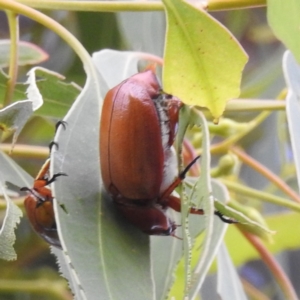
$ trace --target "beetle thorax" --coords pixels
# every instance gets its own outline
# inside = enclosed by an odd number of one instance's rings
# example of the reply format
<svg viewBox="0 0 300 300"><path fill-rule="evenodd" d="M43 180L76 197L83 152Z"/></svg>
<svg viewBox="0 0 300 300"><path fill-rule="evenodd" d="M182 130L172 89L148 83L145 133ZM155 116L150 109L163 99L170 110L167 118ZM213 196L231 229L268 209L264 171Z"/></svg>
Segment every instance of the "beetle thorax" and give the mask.
<svg viewBox="0 0 300 300"><path fill-rule="evenodd" d="M178 171L178 167L176 155L175 150L173 146L174 138L176 134L177 128L178 114L181 102L176 99L168 99L169 95L165 94L161 94L158 98L153 100L157 111L160 124L162 144L164 156L164 164L163 179L160 188L160 194L164 192L169 185L173 182L177 175ZM177 111L174 112L174 106ZM174 118L175 113L176 115Z"/></svg>

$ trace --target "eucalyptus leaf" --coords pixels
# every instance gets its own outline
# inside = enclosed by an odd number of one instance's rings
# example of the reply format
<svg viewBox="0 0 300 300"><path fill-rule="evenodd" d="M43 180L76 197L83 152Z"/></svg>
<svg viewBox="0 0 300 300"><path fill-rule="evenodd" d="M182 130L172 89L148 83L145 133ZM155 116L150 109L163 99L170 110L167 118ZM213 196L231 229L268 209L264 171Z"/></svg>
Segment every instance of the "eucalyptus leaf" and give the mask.
<svg viewBox="0 0 300 300"><path fill-rule="evenodd" d="M8 106L0 110L0 125L2 130L12 130L14 133L12 144L14 145L19 134L28 120L32 115L34 110L39 110L38 114L46 116L62 118L65 115L74 99L78 95L80 88L79 88L71 84L66 84L61 81L65 78L57 73L41 68L37 67L32 69L28 73L28 78L25 84L17 84L17 93L19 97L23 92L24 94L23 88L28 85L26 92L28 100L19 101L15 102ZM59 102L63 98L63 102Z"/></svg>
<svg viewBox="0 0 300 300"><path fill-rule="evenodd" d="M164 0L165 9L167 14L167 27L165 51L164 58L163 81L165 91L178 97L185 103L191 105L195 105L208 108L216 119L222 115L227 101L231 99L239 96L242 71L247 61L247 56L241 46L230 32L220 23L203 10L198 9L183 1L177 0Z"/></svg>
<svg viewBox="0 0 300 300"><path fill-rule="evenodd" d="M203 254L204 240L205 236L203 234L199 235L200 232L204 231L208 217L206 216L192 215L189 218L189 226L191 231L191 235L195 241L191 253L192 260L191 263L194 268L201 260L201 267L204 273L193 274L194 284L191 288L190 293L190 298L192 293L196 295L203 282L207 274L207 270L211 265L215 257L219 247L224 237L228 225L215 216L214 219L213 230L209 238L210 239L210 243L208 247L208 253L204 259ZM182 258L176 271L176 279L169 294L169 298L174 297L180 299L184 297L184 275L185 269L183 265L183 260ZM227 202L229 198L228 192L225 186L218 181L212 179L212 193L214 198L217 199L223 203ZM197 235L195 230L196 226L198 228Z"/></svg>
<svg viewBox="0 0 300 300"><path fill-rule="evenodd" d="M10 183L14 186L17 187L17 192L19 192L19 188L24 187L24 186L31 187L33 184L33 178L26 172L15 162L11 158L11 157L2 152L0 152L0 163L1 167L0 171L1 179L2 183Z"/></svg>
<svg viewBox="0 0 300 300"><path fill-rule="evenodd" d="M41 63L46 60L47 60L49 56L48 55L44 50L36 45L29 42L22 41L18 41L18 60L17 65L19 66L23 66ZM4 40L0 40L0 68L9 67L10 53L11 42L12 41L3 39Z"/></svg>
<svg viewBox="0 0 300 300"><path fill-rule="evenodd" d="M171 236L169 237L161 236L154 236L150 238L151 244L151 258L153 269L155 284L156 299L164 299L167 297L170 287L173 283L175 279L174 274L174 269L178 263L179 260L182 256L182 248L183 244L181 239L175 238ZM170 216L173 221L180 225L180 215L172 210L169 210ZM179 227L176 230L176 236L181 237Z"/></svg>
<svg viewBox="0 0 300 300"><path fill-rule="evenodd" d="M58 73L39 67L35 67L28 72L28 79L26 84L29 84L27 91L28 98L33 101L33 109L36 111L35 114L45 116L58 118L60 119L64 117L70 108L72 104L81 91L80 87L73 83L69 83L64 81L65 77Z"/></svg>
<svg viewBox="0 0 300 300"><path fill-rule="evenodd" d="M251 233L255 234L265 240L269 242L272 241L272 237L276 232L269 229L268 229L266 224L259 223L255 220L252 219L248 217L244 214L234 209L215 199L215 207L221 214L234 220L238 222L238 226L244 227L244 230L250 231Z"/></svg>
<svg viewBox="0 0 300 300"><path fill-rule="evenodd" d="M195 283L192 287L189 293L190 297L195 297L198 293L201 287L211 265L216 255L222 241L225 235L228 224L225 223L213 216L214 210L214 206L212 202L210 209L208 217L206 222L210 222L211 230L206 232L202 246L203 248L194 271L193 278ZM212 189L212 197L218 199L222 202L228 201L229 197L227 189L220 182L216 181L211 181ZM194 246L193 250L192 255L197 255ZM199 241L197 241L196 245L199 245Z"/></svg>
<svg viewBox="0 0 300 300"><path fill-rule="evenodd" d="M80 290L81 294L78 298L83 297L90 299L119 299L153 299L154 295L153 277L150 265L150 256L149 237L123 220L115 209L111 199L102 190L99 163L99 124L102 101L106 84L96 70L93 74L88 76L87 83L64 120L68 123L66 130L58 129L56 140L59 145L59 150L51 152L51 160L54 169L53 173L62 172L68 173L68 177L60 178L55 182L54 189L56 199L55 208L58 216L57 225L63 248L76 272L77 276L77 286L82 286L75 291Z"/></svg>
<svg viewBox="0 0 300 300"><path fill-rule="evenodd" d="M0 110L0 129L3 131L14 131L12 143L12 149L16 141L18 136L21 131L28 120L31 116L33 112L32 107L32 101L28 100L23 100L25 101L19 101L12 104Z"/></svg>
<svg viewBox="0 0 300 300"><path fill-rule="evenodd" d="M201 165L201 175L188 199L190 200L185 200L185 196L181 194L182 205L181 209L183 232L184 256L182 260L185 266L184 276L182 270L182 263L179 267L179 269L176 273L178 277L175 282L169 296L184 297L184 295L192 299L199 291L210 266L216 254L218 248L223 238L227 225L220 221L215 219L214 214L214 198L220 199L220 201L226 201L230 198L225 187L214 181L212 182L210 176L210 165L209 136L207 123L202 114L195 111L195 109L183 106L180 112L180 120L176 145L180 148L187 126L201 126L202 136L203 134ZM188 219L188 212L193 203L198 208L204 209L205 217L197 216ZM203 231L203 228L206 228L204 236L201 236L201 253L198 248L195 252L195 246L191 249L193 241L196 235ZM195 268L191 269L192 258ZM198 241L196 247L200 247ZM194 230L198 227L198 231ZM185 279L185 284L182 283Z"/></svg>
<svg viewBox="0 0 300 300"><path fill-rule="evenodd" d="M109 88L112 88L131 76L139 72L138 67L139 62L143 60L160 60L160 58L150 54L141 52L125 51L120 51L108 49L105 49L100 51L93 54L93 59L99 72L105 79L107 84Z"/></svg>
<svg viewBox="0 0 300 300"><path fill-rule="evenodd" d="M14 204L8 196L3 185L1 179L0 184L0 192L4 197L7 206L4 219L2 225L0 232L0 258L7 260L16 260L17 256L14 250L13 245L16 239L14 231L17 225L20 221L22 215L22 211Z"/></svg>
<svg viewBox="0 0 300 300"><path fill-rule="evenodd" d="M67 253L62 251L57 248L53 247L51 247L51 253L55 255L57 259L57 261L61 275L68 280L68 283L70 288L73 292L76 300L87 300L84 290L83 290L79 279L75 269L74 268L71 262L71 260Z"/></svg>
<svg viewBox="0 0 300 300"><path fill-rule="evenodd" d="M300 20L299 16L300 12L300 2L296 0L268 0L267 11L267 15L269 24L273 30L275 35L289 48L295 57L299 64L300 62L300 35L299 37Z"/></svg>
<svg viewBox="0 0 300 300"><path fill-rule="evenodd" d="M25 84L21 83L16 83L12 99L14 101L22 100L27 98L26 94L26 90L27 86ZM3 105L3 102L5 98L7 87L8 77L0 68L0 105Z"/></svg>
<svg viewBox="0 0 300 300"><path fill-rule="evenodd" d="M217 259L218 265L218 283L217 290L221 300L246 300L248 299L244 291L241 281L233 264L224 243L221 243L220 247L218 251Z"/></svg>
<svg viewBox="0 0 300 300"><path fill-rule="evenodd" d="M19 196L19 188L25 186L32 186L33 179L24 171L8 156L1 152L0 153L0 163L1 167L0 172L0 194L3 195L7 206L4 219L2 226L0 230L0 258L8 260L16 259L16 254L13 248L13 245L15 241L15 234L14 232L15 228L20 221L20 217L22 216L22 211L14 204L9 195Z"/></svg>

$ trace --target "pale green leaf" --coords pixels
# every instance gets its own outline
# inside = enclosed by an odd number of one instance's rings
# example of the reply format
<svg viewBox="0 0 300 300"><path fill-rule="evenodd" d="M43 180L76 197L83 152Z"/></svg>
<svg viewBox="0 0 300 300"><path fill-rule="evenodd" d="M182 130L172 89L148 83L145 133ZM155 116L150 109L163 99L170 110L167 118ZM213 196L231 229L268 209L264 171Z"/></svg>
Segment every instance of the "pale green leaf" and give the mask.
<svg viewBox="0 0 300 300"><path fill-rule="evenodd" d="M1 167L0 172L0 194L3 195L7 206L5 213L5 217L0 230L0 259L11 260L16 259L16 254L13 248L13 245L15 241L15 234L14 232L15 228L20 221L20 217L22 216L22 212L13 202L11 198L14 196L19 196L18 192L20 187L32 185L32 178L26 173L8 156L0 152L0 163ZM11 184L11 188L7 187Z"/></svg>
<svg viewBox="0 0 300 300"><path fill-rule="evenodd" d="M28 42L22 41L21 40L18 44L18 60L17 65L21 66L37 64L42 62L48 59L48 54L38 46ZM10 44L11 44L10 40L0 40L0 68L7 67L9 66L10 54Z"/></svg>
<svg viewBox="0 0 300 300"><path fill-rule="evenodd" d="M140 61L146 61L155 62L161 59L156 56L152 55L148 53L128 51L120 51L108 49L104 49L100 51L93 54L93 59L99 72L105 79L108 87L111 88L117 85L124 80L135 74L139 72L138 66Z"/></svg>
<svg viewBox="0 0 300 300"><path fill-rule="evenodd" d="M192 259L192 265L193 267L199 264L199 260L200 260L203 273L194 274L194 284L195 285L191 286L190 294L196 294L207 274L207 270L211 265L214 259L227 228L230 227L215 216L213 221L214 221L212 234L209 236L210 242L208 248L208 253L205 258L202 253L204 251L203 246L204 239L203 235L199 236L196 240L191 253ZM182 299L184 295L184 276L185 270L183 264L183 259L182 259L176 271L176 280L169 294L169 300L172 296L178 299ZM214 198L220 201L225 203L229 199L229 195L227 190L224 185L219 182L215 180L212 180L212 193ZM199 227L204 227L208 217L204 216L203 217L194 215L195 216L190 216L189 222L191 230L197 223ZM202 222L202 226L200 225Z"/></svg>
<svg viewBox="0 0 300 300"><path fill-rule="evenodd" d="M243 288L240 278L233 264L228 252L224 243L222 243L219 249L217 257L218 266L217 289L219 295L222 300L246 300L248 299Z"/></svg>
<svg viewBox="0 0 300 300"><path fill-rule="evenodd" d="M300 62L300 17L299 19L300 11L300 1L296 0L268 0L267 11L268 22L273 30L275 35L289 48L296 58L299 64Z"/></svg>
<svg viewBox="0 0 300 300"><path fill-rule="evenodd" d="M191 105L195 105L208 108L214 117L218 118L222 115L227 101L240 95L240 84L243 69L247 61L247 56L232 34L221 24L204 11L197 9L184 1L176 0L164 0L165 7L167 15L167 27L166 42L164 58L163 81L165 91L178 97L185 103Z"/></svg>
<svg viewBox="0 0 300 300"><path fill-rule="evenodd" d="M271 235L273 235L277 232L271 230L267 228L266 224L262 224L255 221L248 217L242 213L226 205L215 199L215 208L221 213L225 216L230 218L238 222L238 226L243 226L248 231L260 237L265 240L270 242L272 239Z"/></svg>
<svg viewBox="0 0 300 300"><path fill-rule="evenodd" d="M3 100L4 102L7 86L8 76L0 69L0 105L3 105ZM17 83L14 90L13 99L14 101L26 99L27 98L26 93L26 85L21 83Z"/></svg>
<svg viewBox="0 0 300 300"><path fill-rule="evenodd" d="M61 118L67 113L71 106L74 101L80 92L81 88L73 83L69 83L64 81L65 77L55 72L40 67L36 67L31 69L28 73L28 79L26 83L28 86L26 93L27 93L28 97L33 103L33 109L37 112L34 114L52 117Z"/></svg>
<svg viewBox="0 0 300 300"><path fill-rule="evenodd" d="M214 210L213 199L216 198L225 202L229 197L226 189L217 183L211 181L210 175L210 166L209 137L207 123L201 113L199 114L185 105L181 110L180 115L180 119L177 144L181 145L187 125L196 125L201 127L203 138L202 144L203 152L201 159L201 175L199 180L196 184L194 191L191 195L187 203L181 195L182 205L182 218L183 232L184 256L180 264L176 273L177 277L172 289L169 294L170 299L173 295L180 300L185 294L192 298L197 294L207 274L209 268L217 252L217 250L223 238L227 225L214 217ZM187 213L193 202L198 207L204 209L205 216L190 216L187 220ZM201 236L201 243L197 242L196 246L191 249L193 238L195 238L195 227L198 227L198 232L206 229L204 236ZM192 270L191 264L194 266ZM192 229L192 235L190 232Z"/></svg>
<svg viewBox="0 0 300 300"><path fill-rule="evenodd" d="M205 279L211 265L216 256L217 252L226 232L228 225L222 221L213 216L215 210L214 203L212 199L216 198L223 202L227 201L229 197L227 189L217 181L211 181L211 199L209 203L211 206L204 206L206 216L208 213L207 221L206 236L204 237L203 246L199 261L198 261L194 270L193 277L193 281L194 283L190 289L189 294L191 298L195 297L198 293ZM197 251L195 246L192 253L197 258Z"/></svg>
<svg viewBox="0 0 300 300"><path fill-rule="evenodd" d="M14 145L21 130L28 120L32 115L34 110L37 110L36 115L41 115L50 117L61 118L66 114L77 95L79 94L80 88L74 84L64 82L64 77L59 74L40 67L32 68L28 73L28 78L26 83L16 85L16 91L13 98L19 99L23 96L24 98L28 97L28 100L18 101L0 110L0 128L4 131L9 130L14 131L13 141L12 144ZM6 78L5 74L1 73L0 78L0 96L2 93L4 98L6 86ZM26 84L28 89L25 91Z"/></svg>
<svg viewBox="0 0 300 300"><path fill-rule="evenodd" d="M151 258L155 283L155 287L156 299L165 299L175 278L173 273L174 269L177 265L179 260L182 256L182 240L173 237L159 236L152 236L150 240L151 252ZM173 211L169 209L170 217L176 224L180 224L180 214ZM181 232L180 227L176 229L176 235L179 237L183 236Z"/></svg>
<svg viewBox="0 0 300 300"><path fill-rule="evenodd" d="M55 255L57 260L58 268L59 266L59 271L63 277L67 279L70 288L76 296L76 300L87 300L84 290L82 288L81 283L75 270L71 262L72 261L67 252L63 252L57 248L55 247L51 247L51 253Z"/></svg>
<svg viewBox="0 0 300 300"><path fill-rule="evenodd" d="M0 110L0 129L3 131L11 131L15 132L13 133L12 148L13 148L19 134L28 120L31 116L33 112L32 107L32 101L28 100L23 100L25 101L19 101L12 104Z"/></svg>
<svg viewBox="0 0 300 300"><path fill-rule="evenodd" d="M54 187L54 192L59 205L54 204L58 215L57 224L63 247L69 257L64 259L73 267L68 270L72 277L72 281L78 288L72 292L80 291L80 295L75 295L80 299L98 299L100 295L104 299L153 299L154 290L150 259L149 237L123 220L115 209L112 201L105 193L101 193L102 189L99 162L99 128L101 108L101 103L104 96L103 86L105 90L107 85L96 70L93 74L88 76L86 84L65 119L68 123L66 130L59 128L55 139L59 145L59 150L51 152L51 156L54 169L54 173L64 172L69 175L56 181ZM72 276L72 268L76 271L76 276ZM62 203L67 213L61 208Z"/></svg>
<svg viewBox="0 0 300 300"><path fill-rule="evenodd" d="M13 245L16 239L14 231L17 225L20 221L22 215L22 211L14 204L8 196L6 192L4 187L0 180L0 192L4 197L7 206L4 219L2 225L0 232L0 258L7 260L16 260L17 256L14 250Z"/></svg>

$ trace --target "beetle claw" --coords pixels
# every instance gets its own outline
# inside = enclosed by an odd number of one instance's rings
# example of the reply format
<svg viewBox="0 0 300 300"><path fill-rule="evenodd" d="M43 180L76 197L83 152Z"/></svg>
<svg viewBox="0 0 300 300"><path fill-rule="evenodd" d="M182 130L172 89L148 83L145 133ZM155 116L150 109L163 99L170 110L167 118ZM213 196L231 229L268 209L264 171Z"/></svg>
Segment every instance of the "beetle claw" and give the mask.
<svg viewBox="0 0 300 300"><path fill-rule="evenodd" d="M55 146L57 151L59 148L59 146L57 142L53 141L49 144L48 148L49 146L49 152L51 153L53 146Z"/></svg>
<svg viewBox="0 0 300 300"><path fill-rule="evenodd" d="M55 131L56 133L58 129L61 125L65 131L66 129L67 122L62 120L61 120L57 122L55 126Z"/></svg>
<svg viewBox="0 0 300 300"><path fill-rule="evenodd" d="M239 223L239 222L223 215L220 211L215 211L214 214L220 218L224 223L230 224L234 224Z"/></svg>
<svg viewBox="0 0 300 300"><path fill-rule="evenodd" d="M61 172L54 174L51 179L47 180L45 185L48 185L55 181L57 177L62 176L69 176L65 173Z"/></svg>

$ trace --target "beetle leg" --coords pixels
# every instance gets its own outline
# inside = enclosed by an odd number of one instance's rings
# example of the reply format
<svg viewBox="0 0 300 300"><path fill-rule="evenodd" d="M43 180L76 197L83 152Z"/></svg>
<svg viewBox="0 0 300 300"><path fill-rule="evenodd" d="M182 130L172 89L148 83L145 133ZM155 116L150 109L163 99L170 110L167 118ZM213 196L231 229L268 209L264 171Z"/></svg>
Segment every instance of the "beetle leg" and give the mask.
<svg viewBox="0 0 300 300"><path fill-rule="evenodd" d="M201 156L197 156L196 158L192 160L192 162L188 164L188 166L184 169L170 186L164 191L162 195L158 201L159 203L164 204L164 203L166 200L171 194L176 187L183 181L186 176L186 175L189 170L193 165L199 158Z"/></svg>
<svg viewBox="0 0 300 300"><path fill-rule="evenodd" d="M163 205L167 207L169 207L178 212L181 212L181 202L180 198L171 195L164 201ZM193 207L190 208L190 213L193 214L203 215L204 213L203 209L200 209Z"/></svg>
<svg viewBox="0 0 300 300"><path fill-rule="evenodd" d="M196 153L195 149L191 143L187 138L184 138L183 143L183 149L182 153L183 157L183 161L187 163L197 156ZM200 166L199 164L195 164L189 169L191 176L198 177L200 173Z"/></svg>
<svg viewBox="0 0 300 300"><path fill-rule="evenodd" d="M186 175L189 170L200 157L201 156L198 156L191 161L193 162L190 162L186 168L180 173L179 177L182 181L186 176Z"/></svg>
<svg viewBox="0 0 300 300"><path fill-rule="evenodd" d="M60 172L55 174L48 180L46 180L46 184L44 185L48 185L55 181L57 177L62 176L69 176L65 173Z"/></svg>
<svg viewBox="0 0 300 300"><path fill-rule="evenodd" d="M178 197L170 195L167 200L164 204L166 204L166 206L171 208L178 212L181 212L181 201ZM231 224L235 224L239 222L237 221L225 216L220 212L216 210L214 213L217 216L225 223ZM193 214L203 215L204 214L204 210L202 209L198 209L194 207L191 207L190 209L190 213Z"/></svg>
<svg viewBox="0 0 300 300"><path fill-rule="evenodd" d="M36 198L36 208L38 207L46 201L46 200L48 200L43 197L42 196L39 192L39 190L35 189L36 188L31 189L27 187L24 187L20 188L20 191L25 191L29 193L34 197Z"/></svg>

